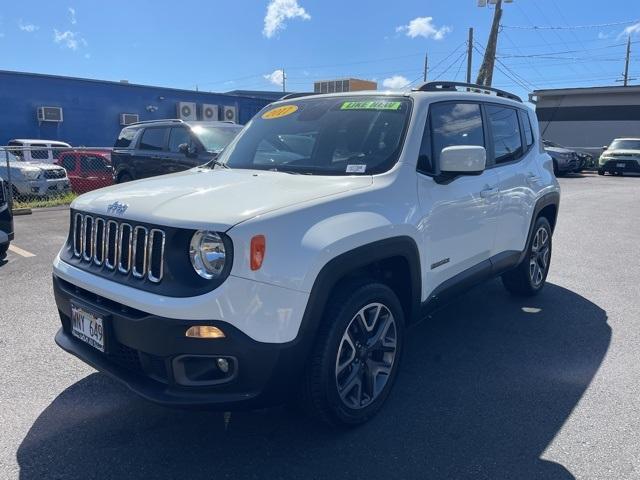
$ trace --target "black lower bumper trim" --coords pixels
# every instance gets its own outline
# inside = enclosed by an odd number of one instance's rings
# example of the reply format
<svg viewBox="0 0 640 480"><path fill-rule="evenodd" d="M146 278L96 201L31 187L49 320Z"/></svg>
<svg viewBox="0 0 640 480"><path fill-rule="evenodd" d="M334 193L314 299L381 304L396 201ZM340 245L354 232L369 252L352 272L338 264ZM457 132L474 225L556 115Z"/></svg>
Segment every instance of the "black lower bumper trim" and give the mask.
<svg viewBox="0 0 640 480"><path fill-rule="evenodd" d="M55 338L56 342L61 348L126 385L131 390L147 400L170 407L212 409L231 409L254 408L282 403L289 398L302 372L308 343L296 340L285 344L274 344L257 342L226 322L180 320L161 317L133 310L76 287L53 275L54 293L62 324ZM205 386L185 386L180 384L180 374L174 375L174 359L185 356L234 358L234 369L228 380ZM71 302L105 315L106 352L104 353L74 337L71 333ZM184 337L186 329L195 324L216 326L224 331L226 338L209 340Z"/></svg>

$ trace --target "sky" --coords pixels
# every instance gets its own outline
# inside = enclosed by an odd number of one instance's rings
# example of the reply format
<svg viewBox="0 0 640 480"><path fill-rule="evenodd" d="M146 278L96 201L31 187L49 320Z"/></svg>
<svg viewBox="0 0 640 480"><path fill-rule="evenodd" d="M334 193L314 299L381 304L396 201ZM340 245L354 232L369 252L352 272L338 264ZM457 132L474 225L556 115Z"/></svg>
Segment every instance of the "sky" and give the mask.
<svg viewBox="0 0 640 480"><path fill-rule="evenodd" d="M179 1L111 0L104 2L85 0L24 0L4 3L0 7L0 69L112 80L126 79L134 83L221 92L237 89L282 90L283 70L288 91L312 91L314 80L350 77L377 80L380 89L409 87L421 83L427 54L429 80L465 80L466 68L466 43L469 27L474 27L474 42L472 80L476 77L494 13L493 7L478 7L478 0L396 0L392 3L375 0L186 0ZM498 62L493 84L525 97L534 89L617 84L623 73L627 36L632 36L631 76L640 85L640 3L635 0L516 0L505 5L498 45Z"/></svg>

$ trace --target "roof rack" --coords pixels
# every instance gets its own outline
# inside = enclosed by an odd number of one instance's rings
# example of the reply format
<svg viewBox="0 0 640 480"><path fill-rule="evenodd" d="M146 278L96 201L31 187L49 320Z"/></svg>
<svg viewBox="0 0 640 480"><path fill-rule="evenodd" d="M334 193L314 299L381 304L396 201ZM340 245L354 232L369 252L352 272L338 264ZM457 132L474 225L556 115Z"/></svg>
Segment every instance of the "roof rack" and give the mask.
<svg viewBox="0 0 640 480"><path fill-rule="evenodd" d="M314 92L308 92L306 93L291 93L287 94L280 98L280 101L309 96L317 95L320 93Z"/></svg>
<svg viewBox="0 0 640 480"><path fill-rule="evenodd" d="M464 88L468 91L491 95L492 93L499 97L505 98L523 103L521 98L508 92L493 87L469 83L448 81L434 81L425 83L413 89L413 91L456 91L460 88Z"/></svg>
<svg viewBox="0 0 640 480"><path fill-rule="evenodd" d="M180 119L157 119L153 120L139 121L127 125L125 126L141 125L145 124L162 123L170 122L173 123L183 123L184 121Z"/></svg>

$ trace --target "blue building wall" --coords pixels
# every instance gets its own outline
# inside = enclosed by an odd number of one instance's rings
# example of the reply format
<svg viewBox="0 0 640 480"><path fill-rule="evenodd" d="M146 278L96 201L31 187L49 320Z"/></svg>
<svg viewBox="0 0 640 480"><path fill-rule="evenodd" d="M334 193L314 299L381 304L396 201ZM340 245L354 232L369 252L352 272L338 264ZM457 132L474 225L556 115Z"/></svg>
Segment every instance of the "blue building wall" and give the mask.
<svg viewBox="0 0 640 480"><path fill-rule="evenodd" d="M221 106L237 106L239 115L239 123L245 124L262 108L273 100L267 99L166 88L123 83L17 72L0 71L0 145L5 145L11 138L36 138L65 141L74 146L112 146L121 128L120 113L137 113L140 120L176 118L176 103L181 101L212 104ZM41 106L63 107L63 122L38 122L36 109Z"/></svg>

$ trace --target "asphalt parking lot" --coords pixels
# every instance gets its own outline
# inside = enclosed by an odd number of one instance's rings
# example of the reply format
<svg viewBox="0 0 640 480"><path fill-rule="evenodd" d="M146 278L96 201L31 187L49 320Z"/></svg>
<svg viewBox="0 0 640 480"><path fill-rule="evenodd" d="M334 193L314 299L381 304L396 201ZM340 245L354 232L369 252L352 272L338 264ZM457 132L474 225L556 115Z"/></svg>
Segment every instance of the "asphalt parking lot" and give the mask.
<svg viewBox="0 0 640 480"><path fill-rule="evenodd" d="M398 382L384 410L366 426L346 432L330 431L285 408L232 414L226 427L223 413L174 411L151 405L56 347L52 339L59 325L51 288L51 262L66 237L68 210L48 210L16 218L16 245L0 268L0 479L177 478L264 478L545 479L640 479L640 288L640 178L600 177L588 173L561 179L563 191L550 277L543 293L532 301L510 298L498 280L476 288L411 330Z"/></svg>

